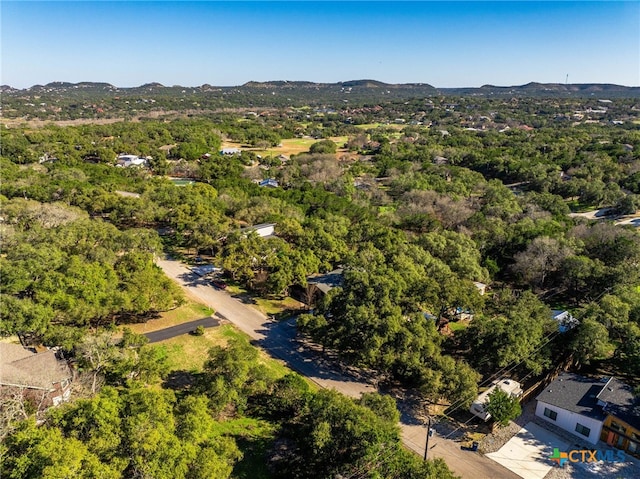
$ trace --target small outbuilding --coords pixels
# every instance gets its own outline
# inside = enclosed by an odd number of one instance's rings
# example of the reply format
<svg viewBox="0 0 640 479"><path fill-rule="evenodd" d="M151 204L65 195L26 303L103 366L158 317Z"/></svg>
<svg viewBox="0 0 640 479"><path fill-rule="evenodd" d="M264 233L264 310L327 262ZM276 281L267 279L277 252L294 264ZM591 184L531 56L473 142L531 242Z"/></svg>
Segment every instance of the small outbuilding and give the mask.
<svg viewBox="0 0 640 479"><path fill-rule="evenodd" d="M279 184L277 180L273 178L269 178L261 181L258 183L260 187L277 188L279 187Z"/></svg>

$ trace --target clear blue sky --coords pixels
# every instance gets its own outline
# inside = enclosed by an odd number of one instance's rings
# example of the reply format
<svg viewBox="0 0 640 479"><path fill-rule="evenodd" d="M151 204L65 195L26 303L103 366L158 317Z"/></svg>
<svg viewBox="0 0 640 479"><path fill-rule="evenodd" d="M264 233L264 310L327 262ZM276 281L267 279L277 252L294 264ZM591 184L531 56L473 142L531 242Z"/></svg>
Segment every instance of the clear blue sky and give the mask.
<svg viewBox="0 0 640 479"><path fill-rule="evenodd" d="M321 82L373 79L391 83L420 82L440 87L523 84L531 81L564 83L567 73L570 83L612 83L640 86L640 2L366 2L81 2L1 1L1 83L21 88L53 81L105 81L124 88L157 81L165 85L239 85L251 80L305 80Z"/></svg>

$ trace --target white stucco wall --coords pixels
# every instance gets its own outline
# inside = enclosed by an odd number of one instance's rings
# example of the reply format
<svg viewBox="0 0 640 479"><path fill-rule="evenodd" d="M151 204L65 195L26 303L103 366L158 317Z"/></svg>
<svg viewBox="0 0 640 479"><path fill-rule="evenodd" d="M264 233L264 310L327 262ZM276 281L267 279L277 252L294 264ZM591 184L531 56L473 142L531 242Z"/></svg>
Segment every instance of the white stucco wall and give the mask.
<svg viewBox="0 0 640 479"><path fill-rule="evenodd" d="M538 400L536 410L536 415L544 420L561 428L593 444L599 440L603 422L598 420L581 415L546 403ZM576 431L576 428L577 422L590 429L590 435L587 437ZM545 407L557 413L557 417L555 421L543 415Z"/></svg>

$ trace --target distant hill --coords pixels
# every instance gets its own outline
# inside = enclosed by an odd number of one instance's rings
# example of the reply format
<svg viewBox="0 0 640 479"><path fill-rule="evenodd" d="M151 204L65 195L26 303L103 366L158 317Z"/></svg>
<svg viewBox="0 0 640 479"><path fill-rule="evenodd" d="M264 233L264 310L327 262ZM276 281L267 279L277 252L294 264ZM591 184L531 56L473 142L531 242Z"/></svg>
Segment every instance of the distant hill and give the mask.
<svg viewBox="0 0 640 479"><path fill-rule="evenodd" d="M572 84L544 83L531 82L524 85L516 86L506 86L484 85L478 88L441 88L438 90L444 94L454 95L493 96L541 97L588 97L596 95L604 95L614 97L631 97L635 98L640 97L640 87L633 87L611 84L597 84L593 83L585 84Z"/></svg>
<svg viewBox="0 0 640 479"><path fill-rule="evenodd" d="M339 105L355 108L368 107L390 102L406 103L415 100L447 96L456 97L509 99L514 98L576 98L595 99L640 98L640 88L609 84L545 84L533 82L518 86L503 86L487 85L469 88L438 88L426 83L391 84L369 79L330 83L318 83L306 81L287 81L249 82L239 86L215 86L208 84L190 87L176 85L167 86L154 82L135 87L120 88L104 82L53 82L19 90L7 85L0 87L3 102L1 114L3 118L69 119L86 118L110 118L122 116L124 112L138 116L167 111L213 111L226 108L247 108L253 110L259 109L300 107L307 106L334 109Z"/></svg>
<svg viewBox="0 0 640 479"><path fill-rule="evenodd" d="M168 87L156 82L129 88L120 88L108 83L84 82L77 83L61 82L52 82L45 85L35 85L24 90L15 89L8 85L0 87L2 92L14 94L24 91L40 91L65 93L81 90L85 92L112 92L116 91L120 94L134 94L160 90L169 95L173 90L182 92L185 88L193 91L208 92L233 91L237 93L269 90L273 93L284 90L289 95L297 91L304 95L311 89L317 94L323 92L331 97L346 90L357 96L370 96L383 95L406 97L443 95L479 96L558 97L587 97L597 95L604 95L614 97L640 97L640 87L631 87L606 83L541 83L531 82L524 85L510 86L484 85L480 87L438 88L426 83L412 83L392 84L374 80L352 80L334 83L317 83L309 81L294 81L278 80L263 82L251 81L239 86L217 86L206 84L196 87L188 87L177 85Z"/></svg>
<svg viewBox="0 0 640 479"><path fill-rule="evenodd" d="M80 90L84 92L112 92L117 91L119 95L126 94L147 94L151 91L163 90L163 94L169 94L173 91L180 92L187 89L193 92L233 92L237 93L270 90L272 94L282 91L290 95L298 92L304 97L311 89L318 95L327 94L330 100L337 94L347 92L357 97L384 95L403 98L440 95L482 96L553 97L587 97L597 95L605 95L613 97L640 97L640 87L631 87L619 85L590 83L584 84L568 84L531 82L524 85L508 86L484 85L480 87L438 88L426 83L391 84L369 79L363 79L332 83L317 83L309 81L286 81L282 80L262 82L251 81L239 86L225 87L206 84L196 87L188 87L177 85L168 87L156 82L148 83L137 87L120 88L108 83L90 82L71 83L67 82L52 82L45 85L35 85L22 91L7 85L0 87L2 92L13 94L29 91L42 91L52 93L67 93Z"/></svg>

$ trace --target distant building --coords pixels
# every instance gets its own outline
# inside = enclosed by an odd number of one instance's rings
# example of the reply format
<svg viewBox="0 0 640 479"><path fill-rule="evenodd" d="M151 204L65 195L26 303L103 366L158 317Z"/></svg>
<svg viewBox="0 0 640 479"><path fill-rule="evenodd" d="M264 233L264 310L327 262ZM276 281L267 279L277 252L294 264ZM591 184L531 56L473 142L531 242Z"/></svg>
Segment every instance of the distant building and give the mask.
<svg viewBox="0 0 640 479"><path fill-rule="evenodd" d="M147 158L142 158L136 155L128 155L122 154L117 157L117 166L124 167L141 166L145 166L147 162Z"/></svg>
<svg viewBox="0 0 640 479"><path fill-rule="evenodd" d="M498 388L502 390L513 397L520 397L523 392L521 385L519 382L507 378L494 381L488 389L480 394L472 403L469 410L473 414L483 420L486 421L491 418L491 414L485 409L490 395L492 393Z"/></svg>
<svg viewBox="0 0 640 479"><path fill-rule="evenodd" d="M220 154L226 156L237 155L241 154L241 150L238 148L222 148L224 149L220 150Z"/></svg>
<svg viewBox="0 0 640 479"><path fill-rule="evenodd" d="M474 282L474 285L477 289L480 295L482 296L486 293L487 287L487 285L481 282Z"/></svg>
<svg viewBox="0 0 640 479"><path fill-rule="evenodd" d="M191 272L192 271L199 276L205 276L214 273L222 271L222 269L211 264L205 264L197 266L191 268Z"/></svg>
<svg viewBox="0 0 640 479"><path fill-rule="evenodd" d="M556 321L558 325L558 332L564 333L572 329L579 324L579 321L571 315L568 311L562 310L552 310L552 319Z"/></svg>
<svg viewBox="0 0 640 479"><path fill-rule="evenodd" d="M269 178L261 181L258 183L260 187L264 187L275 188L279 187L279 185L278 181L273 178Z"/></svg>
<svg viewBox="0 0 640 479"><path fill-rule="evenodd" d="M310 307L314 306L321 299L330 291L336 287L342 286L344 279L342 268L338 268L330 272L323 274L312 275L307 278L307 284L306 288L299 285L293 286L290 291L291 296L306 304Z"/></svg>
<svg viewBox="0 0 640 479"><path fill-rule="evenodd" d="M0 395L19 391L25 398L34 400L40 405L46 407L59 404L69 399L71 392L71 383L73 376L72 372L67 363L55 350L49 350L41 353L37 353L16 344L0 343Z"/></svg>
<svg viewBox="0 0 640 479"><path fill-rule="evenodd" d="M242 227L240 231L245 234L247 234L250 232L256 232L260 237L264 238L275 237L275 229L276 223L263 223L265 224L260 224L243 228Z"/></svg>

